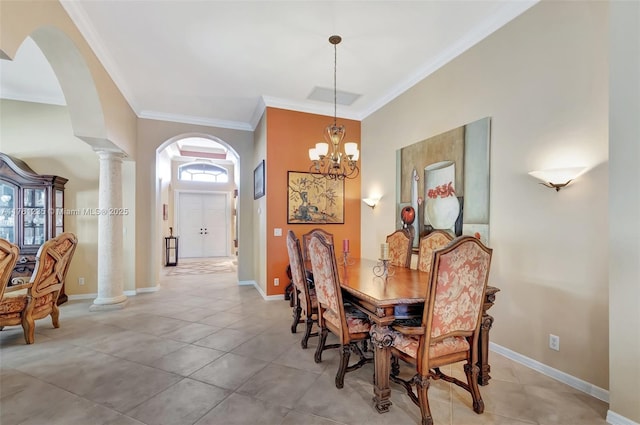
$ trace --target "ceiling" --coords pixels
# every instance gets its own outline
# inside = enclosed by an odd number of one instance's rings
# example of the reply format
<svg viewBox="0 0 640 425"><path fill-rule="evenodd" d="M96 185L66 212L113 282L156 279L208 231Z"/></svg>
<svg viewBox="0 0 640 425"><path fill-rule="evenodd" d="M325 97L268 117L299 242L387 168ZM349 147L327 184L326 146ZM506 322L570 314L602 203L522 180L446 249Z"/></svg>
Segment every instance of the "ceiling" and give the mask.
<svg viewBox="0 0 640 425"><path fill-rule="evenodd" d="M358 96L350 105L337 104L338 117L361 120L532 6L538 0L404 1L259 1L61 0L62 4L129 103L139 117L248 130L254 129L265 107L270 106L333 116L334 50L327 38L338 33L344 39L337 47L337 91ZM0 95L5 98L64 104L64 98L52 70L33 41L27 39L12 62L0 61ZM330 95L323 100L309 99L314 91Z"/></svg>

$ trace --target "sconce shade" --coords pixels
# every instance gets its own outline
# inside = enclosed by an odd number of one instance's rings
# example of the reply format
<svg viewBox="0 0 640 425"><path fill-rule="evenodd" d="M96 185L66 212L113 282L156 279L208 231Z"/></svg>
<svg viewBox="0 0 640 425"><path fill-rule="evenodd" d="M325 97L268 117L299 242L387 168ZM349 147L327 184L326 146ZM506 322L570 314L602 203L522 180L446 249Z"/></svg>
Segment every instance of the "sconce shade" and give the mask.
<svg viewBox="0 0 640 425"><path fill-rule="evenodd" d="M373 209L377 204L379 202L380 198L379 197L377 198L364 198L362 199L364 203Z"/></svg>
<svg viewBox="0 0 640 425"><path fill-rule="evenodd" d="M570 167L566 168L563 168L533 171L528 174L542 181L542 184L548 187L556 189L557 192L563 187L567 186L570 182L585 172L588 169L585 167Z"/></svg>

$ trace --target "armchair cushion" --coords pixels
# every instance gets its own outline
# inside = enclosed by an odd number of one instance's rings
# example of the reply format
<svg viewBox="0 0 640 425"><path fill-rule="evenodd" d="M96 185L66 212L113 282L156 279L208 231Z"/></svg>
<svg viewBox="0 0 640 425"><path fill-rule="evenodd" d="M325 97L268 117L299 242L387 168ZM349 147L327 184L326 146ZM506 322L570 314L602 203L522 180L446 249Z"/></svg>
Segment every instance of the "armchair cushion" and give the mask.
<svg viewBox="0 0 640 425"><path fill-rule="evenodd" d="M18 291L6 292L0 304L0 313L3 319L8 319L19 318L22 312L25 308L27 304L27 289L23 289Z"/></svg>

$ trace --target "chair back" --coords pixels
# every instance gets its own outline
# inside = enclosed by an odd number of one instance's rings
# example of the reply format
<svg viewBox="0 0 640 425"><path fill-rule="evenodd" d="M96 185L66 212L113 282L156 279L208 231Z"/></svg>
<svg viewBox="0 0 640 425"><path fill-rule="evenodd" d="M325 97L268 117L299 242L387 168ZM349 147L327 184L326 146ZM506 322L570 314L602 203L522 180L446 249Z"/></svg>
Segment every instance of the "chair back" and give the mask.
<svg viewBox="0 0 640 425"><path fill-rule="evenodd" d="M433 251L444 247L453 240L453 236L448 232L441 230L435 230L421 238L419 243L418 270L426 272L430 272L432 259L433 255Z"/></svg>
<svg viewBox="0 0 640 425"><path fill-rule="evenodd" d="M309 254L309 248L308 248L312 233L317 233L323 236L326 242L333 244L333 235L330 233L320 228L316 228L302 235L303 257L304 261L310 261Z"/></svg>
<svg viewBox="0 0 640 425"><path fill-rule="evenodd" d="M386 237L386 241L389 246L389 256L390 264L399 267L410 267L412 251L412 237L411 232L407 229L399 229Z"/></svg>
<svg viewBox="0 0 640 425"><path fill-rule="evenodd" d="M1 299L7 286L8 286L11 274L17 262L19 253L19 247L4 239L0 239L0 299Z"/></svg>
<svg viewBox="0 0 640 425"><path fill-rule="evenodd" d="M287 238L286 240L292 278L292 280L296 288L299 292L298 299L300 303L300 307L306 312L309 312L311 307L311 303L306 276L305 267L302 258L301 249L299 240L293 231L289 230L287 234Z"/></svg>
<svg viewBox="0 0 640 425"><path fill-rule="evenodd" d="M468 338L470 347L477 347L477 338L481 321L482 307L489 274L492 253L492 249L484 246L480 240L471 236L462 236L455 239L444 248L434 251L430 276L430 282L422 320L425 331L424 343L420 344L418 356L422 361L422 366L428 365L429 348L431 344L438 342L450 337L461 336ZM476 350L471 350L474 357L473 365L477 356Z"/></svg>
<svg viewBox="0 0 640 425"><path fill-rule="evenodd" d="M54 238L47 240L39 249L36 258L36 265L31 278L32 287L28 290L32 298L48 297L46 304L55 303L65 280L69 266L77 245L77 237L72 233L66 232ZM44 304L42 301L37 304Z"/></svg>
<svg viewBox="0 0 640 425"><path fill-rule="evenodd" d="M348 337L348 331L339 280L333 244L327 242L325 238L319 233L312 233L309 245L309 253L313 272L316 295L319 307L319 322L321 327L325 327L325 315L334 318L329 321L339 329L334 329L339 337L343 340Z"/></svg>

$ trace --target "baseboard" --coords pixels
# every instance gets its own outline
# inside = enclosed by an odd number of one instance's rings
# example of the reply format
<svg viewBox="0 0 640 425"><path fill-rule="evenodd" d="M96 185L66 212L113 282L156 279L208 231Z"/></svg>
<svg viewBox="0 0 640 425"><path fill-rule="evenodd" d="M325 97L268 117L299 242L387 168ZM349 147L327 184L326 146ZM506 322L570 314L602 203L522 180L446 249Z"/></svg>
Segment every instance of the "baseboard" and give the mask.
<svg viewBox="0 0 640 425"><path fill-rule="evenodd" d="M94 294L81 294L71 295L67 295L69 301L78 300L93 299L97 298L97 293L92 293Z"/></svg>
<svg viewBox="0 0 640 425"><path fill-rule="evenodd" d="M608 424L617 425L640 425L640 424L616 413L610 410L608 410L607 414L606 421Z"/></svg>
<svg viewBox="0 0 640 425"><path fill-rule="evenodd" d="M490 350L502 355L514 361L568 385L587 394L605 402L609 403L609 392L606 390L568 374L557 369L551 367L513 351L492 342L489 343Z"/></svg>
<svg viewBox="0 0 640 425"><path fill-rule="evenodd" d="M159 290L159 285L157 285L153 287L139 288L136 289L134 294L132 295L135 295L139 293L147 293L158 292Z"/></svg>
<svg viewBox="0 0 640 425"><path fill-rule="evenodd" d="M284 294L274 295L266 295L260 286L254 281L239 281L239 285L244 286L254 286L254 287L260 294L264 300L269 301L280 300L284 300Z"/></svg>

